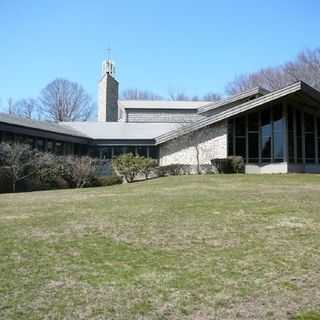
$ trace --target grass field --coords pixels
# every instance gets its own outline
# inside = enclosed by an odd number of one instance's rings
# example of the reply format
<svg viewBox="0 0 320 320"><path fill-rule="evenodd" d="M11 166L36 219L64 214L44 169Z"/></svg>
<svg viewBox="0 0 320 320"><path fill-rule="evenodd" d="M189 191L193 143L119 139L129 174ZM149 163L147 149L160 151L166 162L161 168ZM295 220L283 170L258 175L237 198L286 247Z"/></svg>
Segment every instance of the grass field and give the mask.
<svg viewBox="0 0 320 320"><path fill-rule="evenodd" d="M254 176L210 175L163 178L140 183L88 189L0 195L0 319L194 319L198 320L217 319L285 319L314 320L320 318L320 175Z"/></svg>

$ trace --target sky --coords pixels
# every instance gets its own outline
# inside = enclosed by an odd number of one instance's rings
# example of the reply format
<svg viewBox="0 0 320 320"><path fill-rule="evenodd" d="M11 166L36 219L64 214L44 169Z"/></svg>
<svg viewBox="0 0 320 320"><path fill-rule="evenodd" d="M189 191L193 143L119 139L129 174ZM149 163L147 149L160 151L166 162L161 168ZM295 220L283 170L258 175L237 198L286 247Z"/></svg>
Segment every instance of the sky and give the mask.
<svg viewBox="0 0 320 320"><path fill-rule="evenodd" d="M96 101L97 85L101 71L101 64L108 54L108 48L111 47L111 58L115 61L120 90L131 88L146 89L165 96L171 91L182 91L189 95L202 95L210 91L223 94L227 83L238 75L265 67L278 65L294 58L300 50L320 47L320 0L271 0L267 1L239 0L178 0L135 0L93 0L89 1L77 0L0 0L0 100L5 101L10 97L18 99L38 96L40 92L50 81L61 77L80 83Z"/></svg>

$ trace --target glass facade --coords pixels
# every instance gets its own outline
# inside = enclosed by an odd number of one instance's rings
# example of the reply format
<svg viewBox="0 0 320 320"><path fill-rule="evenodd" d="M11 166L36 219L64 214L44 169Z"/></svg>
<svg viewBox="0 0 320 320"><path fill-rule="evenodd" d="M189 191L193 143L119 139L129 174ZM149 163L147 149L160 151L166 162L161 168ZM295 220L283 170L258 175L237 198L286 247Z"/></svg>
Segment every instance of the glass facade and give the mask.
<svg viewBox="0 0 320 320"><path fill-rule="evenodd" d="M288 104L285 111L282 103L278 103L256 112L251 113L229 120L228 125L228 155L233 155L242 156L247 163L261 163L280 162L287 161L291 163L318 163L320 156L320 119L309 110L307 112L303 107L299 107ZM287 156L285 153L287 149Z"/></svg>

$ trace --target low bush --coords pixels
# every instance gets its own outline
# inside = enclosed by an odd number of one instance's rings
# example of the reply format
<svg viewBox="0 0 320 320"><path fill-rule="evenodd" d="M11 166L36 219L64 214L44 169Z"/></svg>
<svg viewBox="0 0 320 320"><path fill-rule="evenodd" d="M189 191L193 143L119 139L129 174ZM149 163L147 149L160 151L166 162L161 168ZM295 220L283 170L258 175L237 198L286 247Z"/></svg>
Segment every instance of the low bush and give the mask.
<svg viewBox="0 0 320 320"><path fill-rule="evenodd" d="M134 155L131 153L127 153L129 154L124 154L117 157L112 160L112 166L116 174L124 178L126 182L130 183L134 181L136 177L140 174L144 175L145 179L148 179L152 172L156 167L156 161L152 159L140 156Z"/></svg>
<svg viewBox="0 0 320 320"><path fill-rule="evenodd" d="M113 175L114 176L107 176L95 177L95 181L93 183L94 186L110 186L120 184L122 184L123 181L121 177Z"/></svg>
<svg viewBox="0 0 320 320"><path fill-rule="evenodd" d="M190 165L178 164L170 164L172 165L162 166L158 167L158 177L171 176L186 175L191 173L191 169Z"/></svg>
<svg viewBox="0 0 320 320"><path fill-rule="evenodd" d="M122 176L125 180L125 181L129 183L133 182L136 177L139 173L140 172L139 161L140 160L138 156L133 155L132 153L127 153L129 154L123 154L117 157L112 160L112 166L117 175Z"/></svg>
<svg viewBox="0 0 320 320"><path fill-rule="evenodd" d="M211 160L212 165L217 169L218 173L244 173L245 166L244 165L244 161L242 157L238 156L231 156L226 158L216 159Z"/></svg>

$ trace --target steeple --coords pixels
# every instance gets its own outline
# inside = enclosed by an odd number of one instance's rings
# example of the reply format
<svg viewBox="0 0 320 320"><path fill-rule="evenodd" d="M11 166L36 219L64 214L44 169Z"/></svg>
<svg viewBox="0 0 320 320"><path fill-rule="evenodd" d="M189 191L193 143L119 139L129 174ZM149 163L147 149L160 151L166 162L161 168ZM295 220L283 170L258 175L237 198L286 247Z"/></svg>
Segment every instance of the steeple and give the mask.
<svg viewBox="0 0 320 320"><path fill-rule="evenodd" d="M103 61L102 66L102 73L101 78L98 85L98 121L118 121L119 117L118 110L118 90L119 84L117 80L115 79L115 75L116 71L114 62L110 58L110 51L109 53L109 57Z"/></svg>

